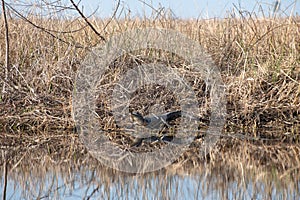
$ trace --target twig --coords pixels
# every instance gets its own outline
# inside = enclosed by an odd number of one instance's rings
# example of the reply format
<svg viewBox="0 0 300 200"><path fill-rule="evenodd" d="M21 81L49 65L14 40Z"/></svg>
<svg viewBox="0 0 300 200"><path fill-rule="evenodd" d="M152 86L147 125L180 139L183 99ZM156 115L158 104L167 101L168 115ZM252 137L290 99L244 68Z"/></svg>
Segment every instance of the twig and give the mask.
<svg viewBox="0 0 300 200"><path fill-rule="evenodd" d="M4 22L5 28L5 34L6 50L5 65L5 76L3 84L2 93L3 96L5 92L6 94L5 87L7 83L9 70L10 65L9 67L9 37L8 32L9 34L8 24L6 14L5 4L4 0L2 0L2 10Z"/></svg>
<svg viewBox="0 0 300 200"><path fill-rule="evenodd" d="M5 200L6 199L7 183L7 156L6 151L2 151L2 157L4 157L3 173L3 178L4 180L2 194L2 200ZM5 0L1 0L3 1Z"/></svg>
<svg viewBox="0 0 300 200"><path fill-rule="evenodd" d="M292 81L295 83L300 85L300 83L296 80L291 77L281 69L280 72L282 73Z"/></svg>
<svg viewBox="0 0 300 200"><path fill-rule="evenodd" d="M104 27L103 29L104 31L111 22L113 18L115 18L116 15L120 5L120 0L118 0L118 2L115 9L113 14L109 20Z"/></svg>
<svg viewBox="0 0 300 200"><path fill-rule="evenodd" d="M57 37L57 36L50 32L52 30L49 30L34 23L27 18L11 6L8 4L6 4L10 9L22 19L33 26L34 27L43 31L59 41L69 45L73 45L72 46L75 44L70 44L72 43L66 41L61 38ZM75 47L80 48L84 48L83 46L76 44Z"/></svg>
<svg viewBox="0 0 300 200"><path fill-rule="evenodd" d="M100 37L101 40L106 41L106 40L95 28L88 20L81 10L80 10L73 0L70 0L70 1L76 10L88 25L93 31L96 35Z"/></svg>

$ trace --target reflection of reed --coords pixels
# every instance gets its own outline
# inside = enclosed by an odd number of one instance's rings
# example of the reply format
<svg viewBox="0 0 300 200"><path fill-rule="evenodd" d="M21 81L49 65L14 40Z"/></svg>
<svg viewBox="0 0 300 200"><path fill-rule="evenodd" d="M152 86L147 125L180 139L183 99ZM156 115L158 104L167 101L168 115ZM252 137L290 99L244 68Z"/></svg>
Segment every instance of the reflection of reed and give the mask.
<svg viewBox="0 0 300 200"><path fill-rule="evenodd" d="M3 186L2 193L2 199L4 200L6 199L7 187L7 152L2 150L2 158L4 158L3 163L4 161L3 166L3 184L2 188Z"/></svg>
<svg viewBox="0 0 300 200"><path fill-rule="evenodd" d="M12 199L67 199L71 198L90 199L155 199L210 199L213 197L219 199L248 199L260 197L263 199L277 199L281 197L288 199L292 197L298 198L300 195L298 188L300 181L300 174L295 171L286 176L283 180L278 177L283 173L276 174L267 170L255 170L247 168L247 166L240 164L233 166L229 164L220 164L210 165L206 163L201 164L195 169L190 170L171 167L171 166L164 170L143 174L130 174L115 171L102 166L90 157L85 164L79 164L74 161L60 165L48 162L41 164L34 164L30 166L22 163L14 170L10 172L10 176L9 183L15 186L8 189L8 193Z"/></svg>
<svg viewBox="0 0 300 200"><path fill-rule="evenodd" d="M198 136L191 144L185 153L178 158L171 166L183 168L197 169L200 164L207 161L213 165L217 163L236 165L242 164L254 168L262 168L271 166L277 170L283 172L292 168L297 168L300 162L299 158L300 148L298 144L286 143L276 140L255 140L251 138L239 137L222 136L217 145L207 157L202 157L198 150L203 144L202 137ZM44 135L18 138L13 135L7 134L5 138L0 137L0 143L3 150L8 152L7 157L1 156L0 161L3 165L6 160L7 164L9 170L16 170L21 164L30 166L31 164L38 165L42 162L50 162L58 165L66 163L75 162L79 164L87 162L87 158L91 157L84 146L80 141L77 134L65 132L60 135L55 135L47 137L43 136ZM140 151L150 151L149 147L154 148L160 148L160 144L153 144L149 143L149 145L145 145L140 148L128 148L127 151L139 152ZM126 145L132 144L130 138L127 142L116 144L125 149ZM90 160L94 163L96 160Z"/></svg>
<svg viewBox="0 0 300 200"><path fill-rule="evenodd" d="M282 186L283 198L288 199L286 188L292 184L291 191L299 191L299 166L300 142L299 127L300 122L299 107L299 17L281 18L256 18L254 14L246 18L242 13L241 19L232 17L222 20L187 20L171 21L165 20L153 21L149 20L143 21L134 20L114 23L107 29L108 35L125 30L149 26L171 27L187 35L201 44L212 57L219 68L226 84L228 117L224 132L217 146L204 158L200 156L199 150L203 145L201 136L205 126L200 128L199 135L192 143L187 151L167 169L168 172L184 167L183 173L194 170L202 175L201 170L205 169L205 177L212 177L204 180L209 183L216 181L215 169L219 169L218 173L223 180L216 183L224 192L233 179L242 180L235 183L243 189L251 182L256 193L256 184L267 182L263 196L275 190L269 178L279 176L283 178L274 180ZM7 175L10 180L16 180L26 192L28 199L40 196L47 197L66 187L72 188L77 182L74 172L88 179L81 183L92 186L94 180L98 190L94 193L109 197L109 187L115 182L126 195L127 174L118 179L119 174L103 172L106 176L96 170L80 171L80 167L86 165L97 168L99 163L88 154L86 149L79 140L77 134L72 131L74 124L71 113L72 107L71 97L75 84L73 80L80 62L84 57L85 52L67 45L62 45L49 39L48 35L42 33L18 20L12 19L10 22L14 28L14 39L10 45L16 50L11 56L13 66L7 94L0 101L0 149L10 153L8 157L1 155L0 162L4 179ZM134 138L127 130L121 130L114 121L108 98L113 90L112 82L116 81L118 75L122 74L126 68L155 61L138 52L131 52L133 55L124 55L111 64L100 85L108 89L105 94L100 94L96 112L99 117L99 126L110 140L126 150ZM143 52L160 54L166 60L154 60L157 62L178 70L194 88L202 109L200 114L208 119L210 103L205 83L199 74L190 71L188 63L177 57L164 52ZM137 91L129 109L150 113L153 106L159 102L148 101L152 98L162 100L164 111L168 111L180 109L172 91L155 85L144 87ZM91 33L86 30L70 37L70 44L81 40L87 47L95 43ZM179 185L174 186L163 177L157 180L165 183L155 185L157 191L170 183L169 190L163 190L163 196L171 196L173 190L180 191ZM59 26L62 30L71 26L67 21L47 20L39 21L49 28ZM146 143L139 148L133 148L129 151L147 151L160 147L156 144ZM146 194L152 183L141 177L139 187ZM61 185L57 185L53 165L60 169L57 173L64 181ZM45 177L49 171L50 175L48 180L52 185L49 190ZM102 179L97 182L97 175L89 176L83 172L96 173ZM41 193L30 189L40 185ZM74 27L82 27L81 23L74 22ZM32 39L31 35L37 35L39 40ZM0 70L0 76L4 80L3 71ZM197 180L204 178L195 176ZM103 23L99 23L100 30ZM173 176L169 179L177 180ZM300 195L296 194L295 199Z"/></svg>

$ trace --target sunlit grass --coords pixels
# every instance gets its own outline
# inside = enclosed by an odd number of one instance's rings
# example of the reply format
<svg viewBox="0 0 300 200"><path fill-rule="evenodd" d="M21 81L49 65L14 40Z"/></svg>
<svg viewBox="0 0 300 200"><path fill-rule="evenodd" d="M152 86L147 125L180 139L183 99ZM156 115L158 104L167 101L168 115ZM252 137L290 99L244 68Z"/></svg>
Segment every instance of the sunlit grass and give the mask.
<svg viewBox="0 0 300 200"><path fill-rule="evenodd" d="M114 34L137 28L149 27L174 29L186 35L199 43L212 58L219 68L226 87L227 103L227 120L223 135L233 136L237 133L248 137L242 140L224 137L210 156L211 163L231 163L235 165L242 163L250 167L275 165L282 170L299 165L300 115L300 40L299 17L285 18L250 18L241 19L235 18L203 20L173 20L169 19L147 20L113 20L103 32L103 36L108 38ZM71 102L76 72L90 49L104 43L87 27L82 28L82 22L78 21L40 20L32 18L35 23L40 24L48 29L60 31L79 30L71 33L54 33L57 39L23 21L10 19L9 24L9 32L11 40L9 81L6 88L8 93L1 94L0 127L3 134L0 139L2 145L9 149L16 146L19 148L12 151L10 163L17 163L30 146L31 151L39 150L37 162L42 156L50 156L52 160L66 160L76 158L86 154L84 147L80 144L76 133L72 132L74 125L71 112L72 106ZM198 157L197 149L202 143L196 141L195 148L183 155L174 165L187 163L195 167L204 158ZM0 33L0 65L4 66L5 57L4 53L5 45L3 25L1 20ZM91 21L100 31L106 23L100 20ZM0 68L0 88L3 84L4 67ZM113 73L110 78L114 80ZM103 124L108 125L104 119ZM198 85L194 85L197 90Z"/></svg>

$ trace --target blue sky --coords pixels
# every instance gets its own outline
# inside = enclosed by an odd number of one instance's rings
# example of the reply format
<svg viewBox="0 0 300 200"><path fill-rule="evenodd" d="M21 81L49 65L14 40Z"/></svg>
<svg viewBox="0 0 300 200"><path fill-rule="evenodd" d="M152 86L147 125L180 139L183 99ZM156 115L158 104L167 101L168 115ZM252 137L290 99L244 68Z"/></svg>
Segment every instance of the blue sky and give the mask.
<svg viewBox="0 0 300 200"><path fill-rule="evenodd" d="M124 17L124 13L126 13L130 10L132 17L137 16L151 16L152 9L148 6L143 3L144 2L150 5L156 9L162 8L167 9L171 9L175 16L179 18L215 18L213 17L221 18L226 16L226 11L232 11L235 7L235 6L241 10L246 10L250 12L255 11L257 12L260 8L263 8L265 14L272 13L276 0L236 0L232 1L218 0L153 0L121 0L121 5L119 9L118 16ZM117 1L115 0L84 0L81 2L81 6L84 6L84 10L86 14L90 14L92 10L94 10L98 7L96 15L102 18L106 18L111 16L116 5ZM300 15L300 0L281 0L280 7L278 14L285 15L290 15L291 11L292 13Z"/></svg>

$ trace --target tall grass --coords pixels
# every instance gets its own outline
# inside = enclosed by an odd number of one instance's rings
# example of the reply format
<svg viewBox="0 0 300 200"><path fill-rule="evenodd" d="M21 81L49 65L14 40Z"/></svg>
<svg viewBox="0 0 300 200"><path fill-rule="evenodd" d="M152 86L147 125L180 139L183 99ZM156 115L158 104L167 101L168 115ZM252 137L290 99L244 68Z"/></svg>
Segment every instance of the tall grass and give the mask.
<svg viewBox="0 0 300 200"><path fill-rule="evenodd" d="M223 134L229 136L236 134L247 136L254 138L246 144L237 139L220 140L219 151L225 154L211 154L211 161L224 161L230 158L230 149L235 148L237 157L248 162L256 161L261 164L276 163L285 169L286 159L295 164L300 160L290 160L290 158L299 157L300 120L300 17L282 18L256 18L252 17L244 18L230 17L225 19L192 20L159 19L153 20L145 19L113 20L103 32L103 36L108 38L114 34L133 29L148 27L173 29L185 34L190 38L198 42L212 57L215 63L219 68L226 87L227 103L227 120ZM17 144L23 151L31 145L35 149L42 148L45 154L55 157L59 151L67 158L73 158L84 148L76 146L77 137L72 131L75 127L71 114L72 107L71 102L75 74L89 49L104 42L87 27L84 27L81 21L51 20L31 18L34 23L43 25L46 29L55 30L55 38L23 21L14 19L9 19L9 25L11 70L8 75L7 94L1 94L0 105L0 143L6 148L11 148ZM5 55L4 25L1 20L0 29L0 88L3 84L5 75L4 65ZM192 152L182 155L182 160L190 160L194 165L199 159ZM106 22L98 19L92 22L98 30L103 30ZM66 144L69 148L67 153L63 150ZM260 155L261 145L264 153ZM196 142L195 147L200 144Z"/></svg>

